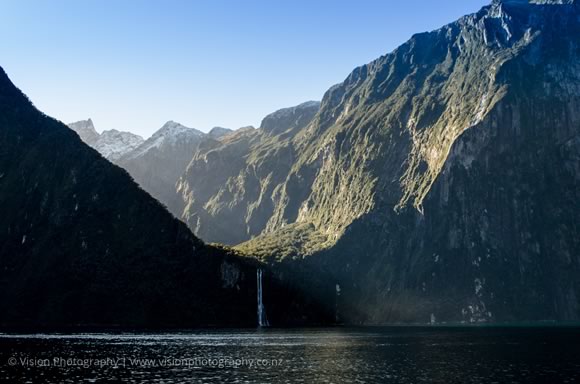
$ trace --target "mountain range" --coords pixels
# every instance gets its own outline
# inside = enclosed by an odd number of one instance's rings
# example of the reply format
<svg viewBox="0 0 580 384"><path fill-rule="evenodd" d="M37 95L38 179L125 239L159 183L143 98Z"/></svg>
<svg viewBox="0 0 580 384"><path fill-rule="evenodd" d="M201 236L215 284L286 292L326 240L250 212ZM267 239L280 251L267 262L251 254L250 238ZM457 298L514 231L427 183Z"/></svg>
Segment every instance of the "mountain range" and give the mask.
<svg viewBox="0 0 580 384"><path fill-rule="evenodd" d="M4 71L0 68L0 207L0 327L68 327L72 326L125 327L253 326L257 323L256 298L257 294L256 277L258 268L267 271L267 267L253 259L245 258L231 251L206 245L192 234L184 224L176 219L158 202L137 185L126 171L113 164L81 141L80 137L66 126L38 111L27 98L13 85ZM309 318L303 311L305 301L289 285L267 277L268 286L292 305L280 309L282 318L300 323ZM84 134L91 135L98 142L104 135L93 134L91 121L74 125ZM172 125L165 128L175 131L183 128ZM276 317L274 305L270 312ZM160 146L167 144L159 140Z"/></svg>
<svg viewBox="0 0 580 384"><path fill-rule="evenodd" d="M136 182L150 194L165 205L173 207L176 203L175 185L202 142L218 140L222 137L231 133L231 129L220 127L214 127L207 134L193 128L189 128L174 121L168 121L147 140L128 132L120 132L116 130L106 130L99 135L95 130L92 119L68 124L69 128L76 132L85 143L94 148L106 158L127 170Z"/></svg>
<svg viewBox="0 0 580 384"><path fill-rule="evenodd" d="M330 273L341 288L344 318L351 322L384 323L416 321L451 322L577 321L580 317L580 229L580 139L580 6L577 1L555 2L498 1L433 32L417 34L393 52L353 71L345 81L327 91L315 119L291 140L299 156L272 199L276 207L265 232L239 248L267 258L306 258L311 267Z"/></svg>
<svg viewBox="0 0 580 384"><path fill-rule="evenodd" d="M272 198L276 207L265 232L239 248L267 258L306 258L311 267L329 273L340 286L344 320L366 323L423 322L463 322L578 321L580 317L580 76L580 6L577 1L494 1L491 5L432 32L418 34L391 53L354 70L344 82L327 91L315 119L291 140L299 156Z"/></svg>
<svg viewBox="0 0 580 384"><path fill-rule="evenodd" d="M123 228L143 227L132 238L118 241L124 248L169 223L192 242L199 242L182 223L203 240L235 246L235 251L203 245L208 253L218 255L203 274L208 288L217 289L219 260L229 256L237 269L254 273L257 265L268 266L269 274L264 300L278 324L284 321L286 299L293 316L321 320L331 311L335 320L351 324L420 323L463 323L580 320L580 4L575 0L496 0L479 11L431 32L416 34L394 51L353 70L343 82L328 89L320 102L308 102L267 115L259 127L205 134L170 121L151 137L114 158L101 154L127 171L143 189L164 204L178 221L142 191L107 205L113 189L134 191L127 174L81 144L100 137L88 122L70 125L78 134L60 132L76 150L89 154L84 164L90 171L92 162L123 179L111 184L104 176L77 169L91 192L81 206L92 206L92 188L111 188L107 198L100 193L95 201L103 202L92 218L91 231L75 233L69 241L98 233L99 223L114 220L115 211L149 213L136 203L155 206L161 221L129 217ZM14 211L8 217L19 225L9 227L8 255L18 254L29 219L52 212L81 194L67 180L41 183L33 203L28 203L30 184L42 175L69 174L71 163L61 169L51 153L29 164L16 147L36 125L59 125L37 112L24 115L12 111L22 107L7 104L5 124L9 130L5 169L16 169L4 190ZM253 287L247 286L234 296L227 293L214 303L217 312L224 303L232 312L248 305ZM53 197L59 204L44 212L42 192L59 186ZM152 234L146 241L154 256L160 244ZM12 286L23 280L19 276L5 286ZM13 127L27 126L22 133Z"/></svg>
<svg viewBox="0 0 580 384"><path fill-rule="evenodd" d="M118 131L114 129L104 131L100 134L96 131L91 119L90 119L69 124L69 127L75 131L85 143L94 148L106 158L114 162L124 155L140 146L144 141L142 137L129 132Z"/></svg>
<svg viewBox="0 0 580 384"><path fill-rule="evenodd" d="M139 145L130 148L119 141L116 147L125 149L122 156L111 158L102 150L105 146L94 146L96 131L90 120L68 124L82 140L96 149L105 157L127 170L139 185L166 206L177 217L187 223L194 233L207 241L231 245L239 244L261 234L265 230L274 207L271 201L274 190L284 179L298 156L290 140L310 123L320 108L320 102L310 101L293 107L282 109L265 116L258 130L251 126L241 128L235 131L216 126L206 134L198 130L170 121ZM271 158L276 160L276 164L267 164Z"/></svg>

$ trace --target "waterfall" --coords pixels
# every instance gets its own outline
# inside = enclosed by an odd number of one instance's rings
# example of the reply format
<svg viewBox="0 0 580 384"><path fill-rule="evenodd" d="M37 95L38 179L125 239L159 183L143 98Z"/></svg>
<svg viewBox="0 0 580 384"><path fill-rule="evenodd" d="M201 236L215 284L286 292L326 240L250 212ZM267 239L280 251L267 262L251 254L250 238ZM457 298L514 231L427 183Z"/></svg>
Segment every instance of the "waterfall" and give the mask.
<svg viewBox="0 0 580 384"><path fill-rule="evenodd" d="M335 293L336 291L335 298L335 323L337 323L337 325L340 321L339 310L339 305L341 290L340 285L337 283L335 286Z"/></svg>
<svg viewBox="0 0 580 384"><path fill-rule="evenodd" d="M263 274L261 269L257 269L257 304L258 326L261 327L265 327L269 326L269 324L266 317L265 310L263 302L263 278L262 274Z"/></svg>

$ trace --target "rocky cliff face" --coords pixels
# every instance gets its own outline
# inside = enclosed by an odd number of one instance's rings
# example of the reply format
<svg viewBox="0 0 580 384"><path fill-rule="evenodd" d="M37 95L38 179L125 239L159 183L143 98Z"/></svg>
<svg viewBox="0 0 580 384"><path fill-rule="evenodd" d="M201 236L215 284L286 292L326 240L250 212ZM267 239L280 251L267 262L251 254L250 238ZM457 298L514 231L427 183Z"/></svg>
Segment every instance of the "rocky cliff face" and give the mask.
<svg viewBox="0 0 580 384"><path fill-rule="evenodd" d="M231 134L234 131L228 128L218 127L214 127L206 134L210 137L214 139L218 139L224 136Z"/></svg>
<svg viewBox="0 0 580 384"><path fill-rule="evenodd" d="M308 102L295 107L279 110L264 118L260 128L247 127L225 137L218 141L209 139L194 156L178 183L179 204L173 209L190 227L194 232L207 241L229 244L236 244L250 239L266 230L277 206L276 200L280 190L300 154L293 143L296 135L310 123L319 109L319 102Z"/></svg>
<svg viewBox="0 0 580 384"><path fill-rule="evenodd" d="M82 141L89 145L89 146L93 146L98 140L100 135L95 129L94 124L90 118L87 120L83 120L76 122L68 124L68 126L78 134Z"/></svg>
<svg viewBox="0 0 580 384"><path fill-rule="evenodd" d="M243 243L237 248L270 261L278 280L295 284L319 302L337 302L341 320L350 323L429 322L580 321L580 139L580 6L576 0L499 0L434 32L417 34L395 51L359 68L325 94L320 106L310 103L274 113L266 118L259 129L244 129L220 138L201 141L177 185L178 195L168 204L203 239L231 244ZM264 301L282 319L281 295L270 289Z"/></svg>
<svg viewBox="0 0 580 384"><path fill-rule="evenodd" d="M416 35L395 51L353 71L344 82L327 91L317 116L290 140L297 156L270 201L273 213L261 235L239 248L258 255L277 254L291 264L291 259L311 255L304 263L332 274L341 288L345 320L370 323L397 322L461 321L580 320L580 233L577 221L580 216L579 98L580 94L580 7L576 1L556 2L497 1L477 12L433 32Z"/></svg>
<svg viewBox="0 0 580 384"><path fill-rule="evenodd" d="M101 135L95 130L92 119L85 120L69 124L67 125L78 134L81 140L98 151L102 155L109 160L114 162L122 156L138 147L144 141L142 137L128 132L114 130L109 130L103 131Z"/></svg>

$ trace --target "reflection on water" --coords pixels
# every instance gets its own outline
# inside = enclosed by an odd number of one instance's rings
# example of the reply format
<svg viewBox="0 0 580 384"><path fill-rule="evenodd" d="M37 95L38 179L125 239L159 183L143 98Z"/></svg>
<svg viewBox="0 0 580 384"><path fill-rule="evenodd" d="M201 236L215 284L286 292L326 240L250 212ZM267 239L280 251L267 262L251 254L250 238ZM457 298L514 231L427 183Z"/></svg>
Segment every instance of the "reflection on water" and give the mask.
<svg viewBox="0 0 580 384"><path fill-rule="evenodd" d="M580 328L432 328L390 327L392 328L281 330L245 330L199 331L157 334L137 333L45 334L0 334L0 381L17 382L85 382L114 381L160 383L188 382L219 383L273 382L278 383L493 383L571 383L580 381Z"/></svg>

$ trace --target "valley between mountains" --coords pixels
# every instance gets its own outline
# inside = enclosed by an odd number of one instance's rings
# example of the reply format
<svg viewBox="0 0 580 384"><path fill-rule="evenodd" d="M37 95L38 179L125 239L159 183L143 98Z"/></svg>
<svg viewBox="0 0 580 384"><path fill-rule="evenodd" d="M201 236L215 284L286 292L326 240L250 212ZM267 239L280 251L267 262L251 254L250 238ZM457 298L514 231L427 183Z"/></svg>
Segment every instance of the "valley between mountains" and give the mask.
<svg viewBox="0 0 580 384"><path fill-rule="evenodd" d="M264 270L263 301L271 325L434 323L464 324L580 321L580 3L576 0L494 0L490 5L432 32L416 34L392 52L353 70L344 81L330 88L321 99L278 110L264 117L259 127L215 127L207 133L169 121L148 139L117 129L98 133L90 119L65 125L40 113L3 73L0 80L0 240L0 324L112 324L140 326L256 325L257 270Z"/></svg>

